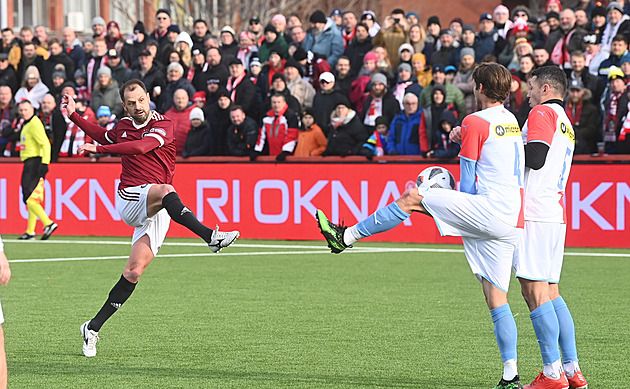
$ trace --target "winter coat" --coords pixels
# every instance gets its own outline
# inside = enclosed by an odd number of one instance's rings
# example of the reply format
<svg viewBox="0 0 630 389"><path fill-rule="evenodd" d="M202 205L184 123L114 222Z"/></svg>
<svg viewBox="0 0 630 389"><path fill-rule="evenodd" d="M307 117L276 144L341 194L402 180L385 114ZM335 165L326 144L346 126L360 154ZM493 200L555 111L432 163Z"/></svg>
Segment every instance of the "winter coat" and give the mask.
<svg viewBox="0 0 630 389"><path fill-rule="evenodd" d="M133 78L139 79L143 81L152 100L157 103L158 99L154 99L153 95L153 91L156 86L159 86L162 90L163 94L166 84L166 77L164 71L154 63L147 73L143 75L141 74L139 69L132 72L130 77Z"/></svg>
<svg viewBox="0 0 630 389"><path fill-rule="evenodd" d="M131 79L132 70L126 66L125 60L121 58L121 60L118 66L114 67L109 66L112 74L112 78L117 81L120 86L121 86L126 82Z"/></svg>
<svg viewBox="0 0 630 389"><path fill-rule="evenodd" d="M412 155L420 155L429 150L421 150L420 143L420 137L426 137L426 124L424 118L423 111L419 108L417 112L408 117L404 111L394 117L390 125L389 136L389 141L387 145L387 154Z"/></svg>
<svg viewBox="0 0 630 389"><path fill-rule="evenodd" d="M300 129L296 148L293 156L305 157L312 156L321 156L327 147L327 140L321 128L314 122L308 129Z"/></svg>
<svg viewBox="0 0 630 389"><path fill-rule="evenodd" d="M120 118L123 113L123 108L119 93L119 84L112 78L110 82L106 87L102 88L97 83L92 93L90 104L92 111L96 112L100 106L108 106L111 110L112 114L116 115L116 118Z"/></svg>
<svg viewBox="0 0 630 389"><path fill-rule="evenodd" d="M393 120L394 117L400 113L400 107L398 102L394 96L388 92L383 96L382 109L382 115L380 116L385 116L389 120ZM369 109L373 99L373 96L370 94L365 101L363 105L363 110L361 116L361 123L365 123L365 117ZM375 129L370 126L367 128L370 132Z"/></svg>
<svg viewBox="0 0 630 389"><path fill-rule="evenodd" d="M230 110L233 105L228 106L226 109L221 109L216 102L210 105L206 105L203 109L206 120L210 125L210 149L208 155L217 156L228 155L227 136L227 129L231 126L230 115Z"/></svg>
<svg viewBox="0 0 630 389"><path fill-rule="evenodd" d="M360 154L363 143L366 141L370 134L361 123L358 116L354 110L349 110L347 115L342 124L335 128L332 123L328 124L328 143L326 149L322 155L328 156L329 155L343 156Z"/></svg>
<svg viewBox="0 0 630 389"><path fill-rule="evenodd" d="M363 65L363 60L366 53L372 50L373 46L371 37L369 37L365 40L360 42L356 40L356 36L355 36L345 50L344 54L349 58L351 65L351 71L355 74L359 74L361 69Z"/></svg>
<svg viewBox="0 0 630 389"><path fill-rule="evenodd" d="M576 138L574 154L593 154L597 152L597 144L600 134L601 126L600 117L597 106L593 102L591 98L591 93L588 89L584 91L584 95L582 100L581 115L575 123L572 123ZM625 116L628 112L627 104L624 106L618 105L621 115ZM623 121L620 119L618 127L621 128ZM567 106L565 109L572 109Z"/></svg>
<svg viewBox="0 0 630 389"><path fill-rule="evenodd" d="M452 84L463 93L464 97L465 105L465 111L460 112L460 117L464 117L464 116L469 114L475 112L476 108L475 103L474 93L473 93L475 85L472 76L472 69L467 71L461 71L461 70L457 72Z"/></svg>
<svg viewBox="0 0 630 389"><path fill-rule="evenodd" d="M302 44L302 46L306 52L310 51L321 56L324 56L333 69L338 59L344 52L344 41L340 31L330 17L327 20L323 30L320 34L316 35L311 27L308 31Z"/></svg>
<svg viewBox="0 0 630 389"><path fill-rule="evenodd" d="M42 76L42 81L50 88L53 86L52 81L52 73L56 65L60 64L64 66L66 76L65 80L74 81L74 76L75 66L73 61L67 53L62 51L59 55L51 55L44 63L43 67L44 71L41 76Z"/></svg>
<svg viewBox="0 0 630 389"><path fill-rule="evenodd" d="M130 45L130 43L125 43L121 51L121 56L131 69L135 69L139 67L139 62L138 58L140 53L147 48L147 36L142 42L133 41Z"/></svg>
<svg viewBox="0 0 630 389"><path fill-rule="evenodd" d="M194 107L192 104L180 111L173 105L164 115L170 119L171 119L174 125L174 135L177 155L183 155L182 151L187 140L187 135L191 128L190 113Z"/></svg>
<svg viewBox="0 0 630 389"><path fill-rule="evenodd" d="M372 41L375 46L381 46L386 49L393 68L397 68L399 61L398 50L401 45L407 42L407 34L401 26L396 23L387 29L380 29Z"/></svg>
<svg viewBox="0 0 630 389"><path fill-rule="evenodd" d="M457 112L460 113L466 112L466 105L464 99L464 95L462 91L452 84L447 82L445 85L446 91L445 102L454 104ZM431 104L431 96L432 88L435 82L432 82L429 87L424 88L422 92L420 97L419 106L423 107Z"/></svg>
<svg viewBox="0 0 630 389"><path fill-rule="evenodd" d="M185 158L196 156L201 156L208 155L210 136L210 127L208 123L204 121L199 127L191 127L186 137L184 146L181 152L181 156Z"/></svg>
<svg viewBox="0 0 630 389"><path fill-rule="evenodd" d="M162 90L158 112L164 113L170 109L173 105L173 96L175 92L179 89L184 89L187 93L191 101L196 91L190 82L183 77L178 80L174 82L168 82Z"/></svg>
<svg viewBox="0 0 630 389"><path fill-rule="evenodd" d="M287 58L288 50L288 45L285 39L282 35L277 35L277 37L272 43L268 42L265 37L259 48L258 55L260 62L264 64L268 62L270 53L270 49L275 45L281 46L283 52L281 58Z"/></svg>
<svg viewBox="0 0 630 389"><path fill-rule="evenodd" d="M249 156L254 149L259 133L259 128L255 120L246 116L244 122L237 126L233 124L227 129L227 140L228 154L234 156Z"/></svg>
<svg viewBox="0 0 630 389"><path fill-rule="evenodd" d="M19 88L14 97L15 101L19 103L23 100L29 100L32 104L35 109L39 109L41 101L42 101L44 96L49 92L49 88L39 79L38 83L29 90L25 87Z"/></svg>
<svg viewBox="0 0 630 389"><path fill-rule="evenodd" d="M292 96L296 98L299 103L300 103L301 109L310 108L313 106L313 101L316 93L314 88L309 82L305 80L300 76L291 82L287 82L287 87L290 91Z"/></svg>
<svg viewBox="0 0 630 389"><path fill-rule="evenodd" d="M323 93L321 92L316 94L313 101L313 114L316 122L320 127L326 131L330 122L330 115L340 101L344 99L340 92L333 90L332 93Z"/></svg>
<svg viewBox="0 0 630 389"><path fill-rule="evenodd" d="M268 111L266 116L263 118L257 141L254 149L256 152L276 156L283 152L288 153L292 153L296 146L298 135L299 121L297 113L293 112L285 103L284 109L277 114L272 110Z"/></svg>
<svg viewBox="0 0 630 389"><path fill-rule="evenodd" d="M243 109L247 117L258 120L259 116L259 97L256 85L246 76L236 87L234 90L234 97L232 100L235 105L240 105Z"/></svg>

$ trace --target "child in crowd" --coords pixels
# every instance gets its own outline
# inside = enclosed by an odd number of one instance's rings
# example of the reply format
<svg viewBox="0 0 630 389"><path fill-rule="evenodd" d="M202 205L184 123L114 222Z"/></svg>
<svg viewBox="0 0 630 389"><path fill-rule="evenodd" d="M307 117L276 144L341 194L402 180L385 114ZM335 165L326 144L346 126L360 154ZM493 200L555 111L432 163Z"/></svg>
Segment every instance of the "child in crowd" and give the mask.
<svg viewBox="0 0 630 389"><path fill-rule="evenodd" d="M203 110L203 109L206 104L206 95L205 91L197 91L193 96L192 102L199 108Z"/></svg>
<svg viewBox="0 0 630 389"><path fill-rule="evenodd" d="M440 116L439 121L439 131L433 134L431 148L431 150L426 153L426 158L434 158L447 159L454 158L460 152L460 144L450 141L449 136L450 133L457 123L457 119L454 112L451 110L444 110Z"/></svg>
<svg viewBox="0 0 630 389"><path fill-rule="evenodd" d="M191 124L191 128L187 135L186 141L181 154L183 158L187 158L193 156L209 155L210 131L210 127L205 121L205 116L202 109L197 106L190 111L189 117Z"/></svg>
<svg viewBox="0 0 630 389"><path fill-rule="evenodd" d="M370 159L374 156L384 156L387 145L389 133L389 120L383 116L379 116L375 121L375 130L363 146L361 153L363 155Z"/></svg>
<svg viewBox="0 0 630 389"><path fill-rule="evenodd" d="M74 74L76 89L75 87L77 97L89 103L91 99L91 95L87 87L87 80L86 73L81 69L77 69Z"/></svg>
<svg viewBox="0 0 630 389"><path fill-rule="evenodd" d="M310 108L304 110L302 114L302 125L299 130L297 145L293 156L303 157L310 156L321 156L325 150L327 145L327 140L322 130L315 122L313 112Z"/></svg>

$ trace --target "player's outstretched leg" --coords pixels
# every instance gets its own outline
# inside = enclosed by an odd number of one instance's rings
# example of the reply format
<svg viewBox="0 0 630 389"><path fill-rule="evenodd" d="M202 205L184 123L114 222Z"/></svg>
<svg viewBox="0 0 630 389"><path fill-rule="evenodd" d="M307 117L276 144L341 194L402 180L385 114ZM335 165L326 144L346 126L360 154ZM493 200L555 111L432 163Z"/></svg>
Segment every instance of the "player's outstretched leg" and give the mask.
<svg viewBox="0 0 630 389"><path fill-rule="evenodd" d="M318 209L316 212L315 217L319 225L320 231L326 240L328 246L333 253L340 253L347 248L352 247L351 245L345 245L343 237L344 237L344 233L347 227L337 225L329 221L324 212Z"/></svg>
<svg viewBox="0 0 630 389"><path fill-rule="evenodd" d="M172 191L162 198L162 205L167 211L172 220L186 227L193 232L206 241L211 251L215 253L232 244L240 235L239 231L231 231L227 232L219 231L218 225L214 231L205 226L199 221L191 210L183 204L179 196L176 192Z"/></svg>
<svg viewBox="0 0 630 389"><path fill-rule="evenodd" d="M320 229L333 253L339 253L346 248L352 247L352 244L361 239L372 235L378 233L390 230L397 226L409 217L410 214L402 210L397 202L393 202L375 212L367 218L350 227L339 226L329 221L322 210L317 210L315 217L317 219Z"/></svg>
<svg viewBox="0 0 630 389"><path fill-rule="evenodd" d="M559 344L562 352L563 362L563 368L568 380L570 389L586 389L588 385L579 367L578 360L575 336L575 328L572 316L563 298L560 296L552 301L559 324L560 331L559 340Z"/></svg>

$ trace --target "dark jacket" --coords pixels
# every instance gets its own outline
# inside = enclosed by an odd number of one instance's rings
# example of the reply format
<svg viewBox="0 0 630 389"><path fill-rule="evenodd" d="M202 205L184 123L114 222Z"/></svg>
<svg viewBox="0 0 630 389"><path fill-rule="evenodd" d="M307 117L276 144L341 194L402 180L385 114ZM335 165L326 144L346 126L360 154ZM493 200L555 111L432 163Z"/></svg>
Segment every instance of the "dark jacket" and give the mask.
<svg viewBox="0 0 630 389"><path fill-rule="evenodd" d="M132 44L125 43L121 51L121 55L124 61L128 64L131 69L136 69L139 65L138 59L139 55L147 46L147 37L141 42L134 41Z"/></svg>
<svg viewBox="0 0 630 389"><path fill-rule="evenodd" d="M132 71L131 78L139 79L144 82L148 92L152 99L157 105L158 99L153 99L153 91L156 86L160 86L163 92L166 85L166 77L164 71L154 62L151 68L146 74L142 75L139 69Z"/></svg>
<svg viewBox="0 0 630 389"><path fill-rule="evenodd" d="M185 79L185 77L183 77L178 80L174 82L169 82L163 90L161 95L159 107L158 111L161 113L164 113L173 106L173 96L175 92L179 89L184 89L188 94L190 100L192 101L193 96L196 91L190 82Z"/></svg>
<svg viewBox="0 0 630 389"><path fill-rule="evenodd" d="M254 149L254 147L257 141L259 130L257 123L251 118L247 117L239 126L232 124L227 131L227 140L228 154L234 156L249 156Z"/></svg>
<svg viewBox="0 0 630 389"><path fill-rule="evenodd" d="M41 113L38 115L44 126L47 135L51 142L51 162L57 162L59 151L64 140L67 127L67 124L58 106L52 113L46 116Z"/></svg>
<svg viewBox="0 0 630 389"><path fill-rule="evenodd" d="M211 105L204 107L204 113L206 116L207 120L210 124L210 138L211 136L209 155L214 156L228 155L227 140L227 129L231 126L230 113L231 106L225 109L222 109L215 103Z"/></svg>
<svg viewBox="0 0 630 389"><path fill-rule="evenodd" d="M364 41L360 42L356 40L356 36L355 36L345 50L344 54L350 59L351 67L351 71L355 74L359 74L360 70L363 65L363 59L366 53L372 50L373 46L371 37L369 37Z"/></svg>
<svg viewBox="0 0 630 389"><path fill-rule="evenodd" d="M400 111L400 105L397 99L388 91L383 97L383 101L382 116L384 116L391 121ZM369 110L369 108L374 97L370 94L364 103L361 118L361 123L364 123L364 121L366 114ZM375 128L371 128L370 131L374 129Z"/></svg>
<svg viewBox="0 0 630 389"><path fill-rule="evenodd" d="M126 66L126 62L122 58L118 66L114 67L109 66L112 74L112 78L116 80L120 86L130 79L133 71Z"/></svg>
<svg viewBox="0 0 630 389"><path fill-rule="evenodd" d="M600 115L597 107L593 102L591 98L591 94L589 90L585 90L582 105L582 112L578 121L572 123L576 137L574 154L593 154L597 152L597 142L600 135L601 127ZM622 115L628 114L627 100L625 106L618 105ZM620 119L619 129L622 123Z"/></svg>
<svg viewBox="0 0 630 389"><path fill-rule="evenodd" d="M258 97L258 91L256 85L246 76L236 87L234 90L234 96L233 103L242 107L247 117L253 118L254 120L258 120L259 116Z"/></svg>
<svg viewBox="0 0 630 389"><path fill-rule="evenodd" d="M334 125L329 123L327 131L328 135L328 144L323 154L324 156L331 155L343 156L360 154L361 149L370 134L361 123L355 111L350 110L344 121L339 127L335 128Z"/></svg>
<svg viewBox="0 0 630 389"><path fill-rule="evenodd" d="M327 135L328 124L330 124L330 116L333 111L339 102L344 99L343 95L337 90L334 90L330 93L325 93L319 92L315 95L312 108L315 121L325 132Z"/></svg>
<svg viewBox="0 0 630 389"><path fill-rule="evenodd" d="M629 100L627 94L628 93L624 93L620 99L619 98L618 109L620 109L619 118L616 129L616 133L617 141L615 145L615 152L618 154L630 154L630 132L627 130L625 130L625 139L620 139L620 132L622 128L624 122L624 118L630 113L628 110L628 104ZM584 110L582 116L584 118Z"/></svg>
<svg viewBox="0 0 630 389"><path fill-rule="evenodd" d="M198 127L192 127L188 133L186 139L181 155L184 159L193 156L200 156L209 155L211 138L210 135L210 125L205 121Z"/></svg>
<svg viewBox="0 0 630 389"><path fill-rule="evenodd" d="M66 76L65 80L74 80L74 76L75 66L73 61L67 53L62 51L59 55L51 55L48 59L44 61L44 66L43 64L44 71L41 75L42 81L44 84L50 88L53 86L52 79L52 73L56 65L60 64L64 66Z"/></svg>
<svg viewBox="0 0 630 389"><path fill-rule="evenodd" d="M208 66L205 73L206 77L206 80L211 79L220 79L220 87L225 87L228 79L230 75L227 66L220 64L216 66Z"/></svg>
<svg viewBox="0 0 630 389"><path fill-rule="evenodd" d="M0 85L5 85L10 86L13 96L19 88L20 83L16 72L13 66L9 65L6 70L0 70Z"/></svg>

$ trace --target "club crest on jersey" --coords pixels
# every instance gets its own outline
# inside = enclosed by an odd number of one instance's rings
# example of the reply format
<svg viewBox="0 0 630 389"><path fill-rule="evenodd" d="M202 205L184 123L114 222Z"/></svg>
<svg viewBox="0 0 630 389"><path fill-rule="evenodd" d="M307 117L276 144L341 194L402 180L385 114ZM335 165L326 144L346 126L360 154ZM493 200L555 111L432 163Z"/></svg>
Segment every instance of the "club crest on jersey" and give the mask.
<svg viewBox="0 0 630 389"><path fill-rule="evenodd" d="M575 141L575 135L574 131L572 127L563 122L560 122L560 133L568 138L573 144Z"/></svg>
<svg viewBox="0 0 630 389"><path fill-rule="evenodd" d="M496 125L494 129L495 137L500 138L507 136L520 136L520 129L517 123L505 123L507 124L502 124Z"/></svg>

